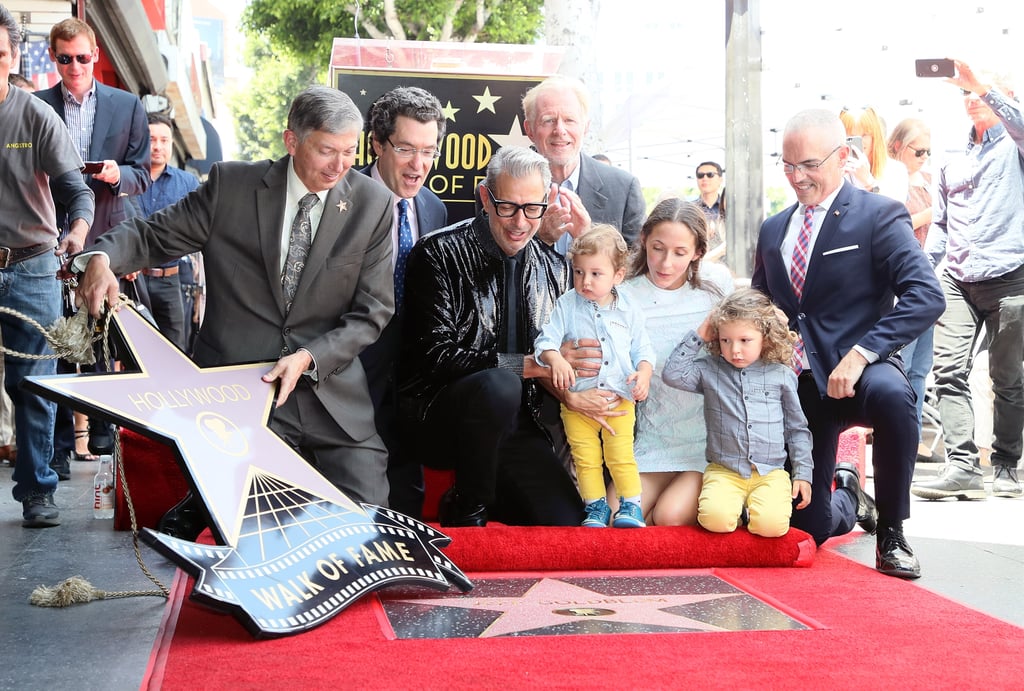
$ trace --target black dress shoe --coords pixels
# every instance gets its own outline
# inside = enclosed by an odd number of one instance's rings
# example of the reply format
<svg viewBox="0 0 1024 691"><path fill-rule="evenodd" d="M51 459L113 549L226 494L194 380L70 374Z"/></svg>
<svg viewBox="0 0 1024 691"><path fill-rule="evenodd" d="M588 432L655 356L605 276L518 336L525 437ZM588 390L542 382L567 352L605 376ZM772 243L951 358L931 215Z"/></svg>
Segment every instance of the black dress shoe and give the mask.
<svg viewBox="0 0 1024 691"><path fill-rule="evenodd" d="M476 503L469 498L459 494L455 487L451 487L443 495L440 501L438 514L439 522L442 527L482 527L486 526L488 519L486 506Z"/></svg>
<svg viewBox="0 0 1024 691"><path fill-rule="evenodd" d="M158 523L157 530L170 536L189 541L194 541L207 526L207 519L200 500L190 490L181 501L165 513Z"/></svg>
<svg viewBox="0 0 1024 691"><path fill-rule="evenodd" d="M878 531L876 553L876 567L878 571L886 575L907 579L915 579L920 577L920 564L906 540L901 526L884 526Z"/></svg>
<svg viewBox="0 0 1024 691"><path fill-rule="evenodd" d="M878 514L874 499L864 492L861 487L859 473L855 464L842 462L837 464L835 472L835 487L845 489L853 493L857 500L856 519L859 526L869 534L875 534L877 527L877 518Z"/></svg>

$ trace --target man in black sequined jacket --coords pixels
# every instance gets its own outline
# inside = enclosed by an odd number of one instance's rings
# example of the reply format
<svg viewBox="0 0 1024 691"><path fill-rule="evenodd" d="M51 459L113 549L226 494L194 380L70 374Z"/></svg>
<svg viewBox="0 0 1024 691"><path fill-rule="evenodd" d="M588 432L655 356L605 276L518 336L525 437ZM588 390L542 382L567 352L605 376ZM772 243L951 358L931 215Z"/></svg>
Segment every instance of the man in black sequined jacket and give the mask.
<svg viewBox="0 0 1024 691"><path fill-rule="evenodd" d="M503 147L491 160L479 191L484 210L476 217L422 237L409 255L405 285L406 320L403 325L399 372L403 430L411 434L425 466L455 470L455 484L442 499L439 516L442 526L484 526L489 517L513 525L579 525L582 515L580 497L542 426L542 416L557 420L557 401L533 379L523 379L524 359L558 298L571 284L565 260L534 238L546 208L550 178L548 162L537 153L522 147Z"/></svg>

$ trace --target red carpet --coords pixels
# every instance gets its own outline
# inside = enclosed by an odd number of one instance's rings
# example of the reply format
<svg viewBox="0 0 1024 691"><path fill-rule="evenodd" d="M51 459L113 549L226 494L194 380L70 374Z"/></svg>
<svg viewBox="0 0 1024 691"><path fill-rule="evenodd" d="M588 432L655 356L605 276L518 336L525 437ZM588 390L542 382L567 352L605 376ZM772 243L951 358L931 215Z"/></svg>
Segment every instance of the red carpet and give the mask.
<svg viewBox="0 0 1024 691"><path fill-rule="evenodd" d="M958 688L1019 688L1024 672L1019 650L1024 630L945 599L908 582L890 578L828 550L818 551L811 568L714 568L712 574L819 628L792 631L632 634L587 636L390 640L383 634L374 597L365 598L320 628L294 637L255 642L233 618L212 612L183 598L191 586L180 574L143 685L145 689L179 689L336 688L343 685L364 689L601 688L620 686L631 689L700 687L723 688ZM490 528L458 531L448 552L468 572L485 561L471 554L468 533L490 533L497 540L492 558L516 561L515 551L530 552L523 544L515 545L511 532L532 532L538 529ZM577 531L579 541L596 532L614 538L646 531ZM594 548L591 542L574 545L569 541L564 552L580 555ZM550 551L550 570L565 568L565 559ZM662 557L673 558L669 541L661 542ZM459 556L452 551L462 542L467 552Z"/></svg>

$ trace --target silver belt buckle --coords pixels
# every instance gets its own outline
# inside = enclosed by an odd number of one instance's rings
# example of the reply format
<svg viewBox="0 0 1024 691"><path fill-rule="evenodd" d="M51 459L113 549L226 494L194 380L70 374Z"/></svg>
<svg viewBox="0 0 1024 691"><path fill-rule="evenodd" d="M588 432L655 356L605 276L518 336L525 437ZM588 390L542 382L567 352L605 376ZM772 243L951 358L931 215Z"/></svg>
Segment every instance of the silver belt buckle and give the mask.
<svg viewBox="0 0 1024 691"><path fill-rule="evenodd" d="M7 269L10 265L10 259L12 251L11 248L5 247L0 247L0 269Z"/></svg>

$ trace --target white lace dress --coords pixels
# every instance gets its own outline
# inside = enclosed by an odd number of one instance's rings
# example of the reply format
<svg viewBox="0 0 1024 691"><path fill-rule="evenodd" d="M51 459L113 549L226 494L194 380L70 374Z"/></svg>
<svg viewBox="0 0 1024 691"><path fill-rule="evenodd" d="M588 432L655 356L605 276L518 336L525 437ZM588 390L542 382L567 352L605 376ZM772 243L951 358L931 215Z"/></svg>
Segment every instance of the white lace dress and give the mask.
<svg viewBox="0 0 1024 691"><path fill-rule="evenodd" d="M647 399L637 405L636 414L637 419L634 449L639 472L654 472L703 471L706 465L705 455L706 431L703 414L703 396L668 386L661 379L663 366L674 348L689 330L697 328L721 298L713 292L693 289L689 283L676 290L665 290L657 287L645 276L639 276L627 281L637 302L643 306L647 329L656 353L657 363ZM734 285L729 271L723 265L707 262L701 269L702 282L717 284L723 295L732 292Z"/></svg>

